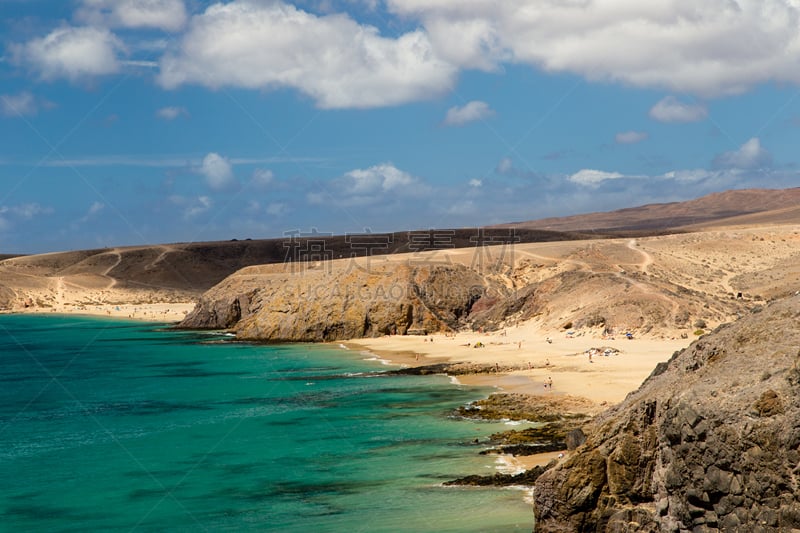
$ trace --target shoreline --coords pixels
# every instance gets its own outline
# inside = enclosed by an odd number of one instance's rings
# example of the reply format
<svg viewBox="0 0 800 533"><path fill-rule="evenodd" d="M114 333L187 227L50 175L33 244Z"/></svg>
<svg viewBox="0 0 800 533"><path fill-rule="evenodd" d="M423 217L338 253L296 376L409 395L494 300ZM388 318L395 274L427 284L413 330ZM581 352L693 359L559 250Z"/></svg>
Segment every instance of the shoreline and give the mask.
<svg viewBox="0 0 800 533"><path fill-rule="evenodd" d="M656 367L657 363L668 361L674 352L690 345L696 338L680 338L680 334L672 338L614 339L589 331L577 336L561 335L540 331L533 323L488 334L472 332L418 336L390 336L342 341L336 344L346 349L373 355L384 364L393 364L405 369L442 364L470 363L483 368L482 372L452 374L445 372L456 385L493 388L495 393L516 393L541 398L555 405L563 405L575 398L588 400L588 405L576 409L571 405L570 410L592 417L620 402L631 392L637 389ZM561 462L569 457L569 451L529 455L499 454L497 472L526 471L536 467L543 467L554 460ZM604 356L604 349L616 350ZM504 367L524 369L506 371ZM491 371L493 364L497 371Z"/></svg>
<svg viewBox="0 0 800 533"><path fill-rule="evenodd" d="M62 306L46 308L42 307L36 307L9 309L0 311L0 314L17 315L65 315L102 317L146 321L174 323L180 322L195 306L195 302L174 302L170 303L138 304L101 304Z"/></svg>
<svg viewBox="0 0 800 533"><path fill-rule="evenodd" d="M459 374L457 380L464 385L493 387L499 391L538 395L583 397L600 406L610 406L621 402L627 394L637 389L659 363L668 361L675 351L688 347L696 338L603 338L599 333L587 332L573 337L539 331L534 325L523 325L515 328L491 333L461 332L454 335L440 333L423 336L388 336L347 340L336 343L349 349L368 352L389 363L408 368L439 364L471 363L489 369L494 365L496 371ZM552 378L552 386L545 386ZM589 351L594 350L590 359Z"/></svg>

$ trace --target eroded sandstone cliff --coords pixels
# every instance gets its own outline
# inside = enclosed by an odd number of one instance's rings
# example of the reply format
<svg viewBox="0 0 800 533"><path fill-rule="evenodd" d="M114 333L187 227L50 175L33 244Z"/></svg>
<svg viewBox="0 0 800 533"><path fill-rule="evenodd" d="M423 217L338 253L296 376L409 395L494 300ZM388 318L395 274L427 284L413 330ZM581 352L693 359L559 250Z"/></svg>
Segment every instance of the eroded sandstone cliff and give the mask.
<svg viewBox="0 0 800 533"><path fill-rule="evenodd" d="M195 309L179 326L189 328L231 328L240 338L276 341L328 341L393 334L424 333L454 329L463 325L474 303L489 291L503 291L502 287L492 285L476 272L462 265L446 264L409 264L376 262L367 267L353 262L343 268L326 263L296 267L289 265L270 265L246 268L214 287L203 296Z"/></svg>
<svg viewBox="0 0 800 533"><path fill-rule="evenodd" d="M643 385L618 406L600 416L583 428L588 440L565 461L537 479L535 494L536 532L571 531L725 531L729 532L794 531L800 529L800 310L800 297L795 296L778 302L703 337L659 367Z"/></svg>

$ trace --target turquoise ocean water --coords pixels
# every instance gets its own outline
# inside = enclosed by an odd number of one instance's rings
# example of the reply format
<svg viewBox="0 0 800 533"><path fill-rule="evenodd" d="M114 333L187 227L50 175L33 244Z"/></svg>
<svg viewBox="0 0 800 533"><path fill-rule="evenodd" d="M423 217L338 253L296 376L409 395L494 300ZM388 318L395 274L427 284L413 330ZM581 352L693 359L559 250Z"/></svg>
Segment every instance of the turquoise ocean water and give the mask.
<svg viewBox="0 0 800 533"><path fill-rule="evenodd" d="M531 531L533 516L521 490L446 488L440 482L468 474L489 474L495 471L495 459L477 454L481 448L470 443L508 425L450 418L453 407L487 395L488 390L455 386L445 377L380 376L387 367L361 353L320 345L265 346L236 343L221 335L164 330L157 324L59 316L0 316L0 531L361 531L410 532Z"/></svg>

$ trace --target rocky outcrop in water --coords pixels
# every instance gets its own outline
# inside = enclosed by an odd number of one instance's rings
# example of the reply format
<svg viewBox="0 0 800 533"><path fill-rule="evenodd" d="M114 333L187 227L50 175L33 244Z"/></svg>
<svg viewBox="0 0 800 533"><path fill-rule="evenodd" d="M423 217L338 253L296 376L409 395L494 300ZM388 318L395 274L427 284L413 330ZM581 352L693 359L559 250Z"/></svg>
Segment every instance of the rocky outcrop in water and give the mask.
<svg viewBox="0 0 800 533"><path fill-rule="evenodd" d="M456 329L464 324L473 304L488 291L502 289L491 285L475 271L461 265L441 264L412 265L401 263L382 263L377 261L368 268L350 262L347 269L337 265L335 269L330 262L316 265L270 265L246 268L231 276L204 294L194 311L179 325L185 328L231 328L240 338L276 341L329 341L394 334L421 334Z"/></svg>
<svg viewBox="0 0 800 533"><path fill-rule="evenodd" d="M800 326L800 297L783 300L699 339L687 349L674 355L668 364L660 365L642 386L617 407L601 415L583 428L587 439L569 458L537 479L535 494L536 532L721 531L731 532L792 531L800 529Z"/></svg>

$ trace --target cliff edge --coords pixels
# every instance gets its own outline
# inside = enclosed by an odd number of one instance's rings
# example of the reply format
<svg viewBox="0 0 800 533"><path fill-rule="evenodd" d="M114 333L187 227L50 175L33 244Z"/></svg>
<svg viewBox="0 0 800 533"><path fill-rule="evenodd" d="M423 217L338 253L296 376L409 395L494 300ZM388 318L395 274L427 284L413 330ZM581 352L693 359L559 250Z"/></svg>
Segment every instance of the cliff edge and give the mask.
<svg viewBox="0 0 800 533"><path fill-rule="evenodd" d="M366 267L350 261L346 269L328 262L304 265L268 265L246 268L229 277L203 295L196 307L178 326L185 328L228 328L235 332L238 338L275 341L330 341L395 334L421 334L456 329L463 325L474 303L490 290L503 290L499 285L494 287L475 271L458 264L384 264L377 262Z"/></svg>
<svg viewBox="0 0 800 533"><path fill-rule="evenodd" d="M583 428L588 440L558 466L542 475L535 484L536 532L643 531L725 531L729 532L794 531L800 528L800 334L800 297L794 296L779 301L703 337L655 369L651 376L619 405L601 415Z"/></svg>

